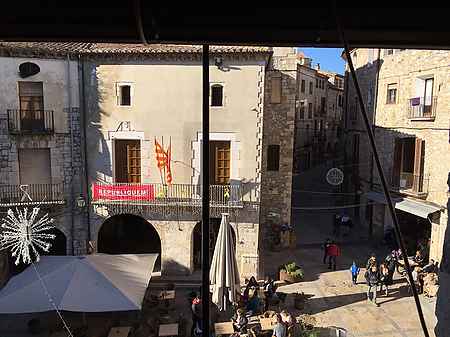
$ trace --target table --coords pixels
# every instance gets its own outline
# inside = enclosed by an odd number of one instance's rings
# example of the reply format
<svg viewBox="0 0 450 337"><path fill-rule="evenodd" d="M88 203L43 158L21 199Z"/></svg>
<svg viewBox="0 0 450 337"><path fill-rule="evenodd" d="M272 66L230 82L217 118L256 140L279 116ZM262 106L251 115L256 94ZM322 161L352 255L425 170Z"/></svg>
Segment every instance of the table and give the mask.
<svg viewBox="0 0 450 337"><path fill-rule="evenodd" d="M158 295L158 297L162 300L175 299L175 290L162 290Z"/></svg>
<svg viewBox="0 0 450 337"><path fill-rule="evenodd" d="M276 323L275 317L271 318L260 318L260 323L262 331L273 330L273 327Z"/></svg>
<svg viewBox="0 0 450 337"><path fill-rule="evenodd" d="M128 337L129 333L130 333L131 327L112 327L110 330L108 337Z"/></svg>
<svg viewBox="0 0 450 337"><path fill-rule="evenodd" d="M219 323L215 323L214 326L215 334L218 335L230 335L234 333L234 329L233 324L232 322L223 322Z"/></svg>
<svg viewBox="0 0 450 337"><path fill-rule="evenodd" d="M161 324L159 327L159 332L158 336L178 336L178 324L176 323L172 324Z"/></svg>

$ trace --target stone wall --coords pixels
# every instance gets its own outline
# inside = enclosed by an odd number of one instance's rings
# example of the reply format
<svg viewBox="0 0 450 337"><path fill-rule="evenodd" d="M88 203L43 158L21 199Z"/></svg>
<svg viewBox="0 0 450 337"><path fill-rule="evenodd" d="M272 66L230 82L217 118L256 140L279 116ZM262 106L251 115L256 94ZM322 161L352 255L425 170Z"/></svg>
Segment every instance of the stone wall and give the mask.
<svg viewBox="0 0 450 337"><path fill-rule="evenodd" d="M273 62L266 71L263 122L262 171L260 220L264 249L268 249L270 244L271 224L279 225L291 222L291 200L295 120L295 104L297 93L297 61L295 53L288 53L283 55L273 57ZM280 145L279 171L267 171L267 151L269 145ZM281 78L281 103L271 103L272 80L275 77ZM272 212L280 216L271 216Z"/></svg>

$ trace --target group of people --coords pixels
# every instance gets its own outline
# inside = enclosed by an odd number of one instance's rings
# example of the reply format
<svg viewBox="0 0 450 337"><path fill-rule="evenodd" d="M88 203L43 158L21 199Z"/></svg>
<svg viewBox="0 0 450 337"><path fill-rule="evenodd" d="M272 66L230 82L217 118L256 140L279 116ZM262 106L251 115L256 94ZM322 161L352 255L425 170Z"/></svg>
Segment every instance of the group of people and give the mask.
<svg viewBox="0 0 450 337"><path fill-rule="evenodd" d="M323 245L324 254L323 257L323 263L326 264L328 258L328 269L331 269L336 270L337 261L337 257L341 255L341 250L338 244L334 241L328 238L327 238Z"/></svg>
<svg viewBox="0 0 450 337"><path fill-rule="evenodd" d="M396 263L389 255L382 263L378 264L375 254L371 254L366 264L366 271L364 275L368 287L367 292L367 300L378 306L377 297L378 285L380 288L380 293L385 288L385 295L388 296L389 286L393 284L393 276L395 271ZM353 261L350 270L353 285L357 285L357 280L360 270L355 261Z"/></svg>
<svg viewBox="0 0 450 337"><path fill-rule="evenodd" d="M339 237L341 233L341 228L343 227L347 227L349 231L353 228L353 223L350 217L346 214L335 214L333 224L333 234L335 237Z"/></svg>

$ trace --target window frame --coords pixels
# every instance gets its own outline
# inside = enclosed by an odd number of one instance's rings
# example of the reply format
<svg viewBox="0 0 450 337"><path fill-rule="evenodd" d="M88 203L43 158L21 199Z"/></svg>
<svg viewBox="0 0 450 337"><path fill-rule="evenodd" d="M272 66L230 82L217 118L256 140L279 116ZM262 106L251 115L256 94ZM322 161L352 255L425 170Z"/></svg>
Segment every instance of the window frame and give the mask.
<svg viewBox="0 0 450 337"><path fill-rule="evenodd" d="M313 95L313 85L314 87L313 81L310 81L309 84L309 94L312 95Z"/></svg>
<svg viewBox="0 0 450 337"><path fill-rule="evenodd" d="M303 78L301 81L301 92L304 93L305 93L306 89L306 82Z"/></svg>
<svg viewBox="0 0 450 337"><path fill-rule="evenodd" d="M396 83L389 83L391 84L387 84L386 91L386 104L397 104L398 99L397 95L398 91L398 84ZM393 101L389 98L391 98L390 91L395 91L394 99ZM392 86L391 88L389 87Z"/></svg>
<svg viewBox="0 0 450 337"><path fill-rule="evenodd" d="M221 108L225 107L225 87L224 83L220 82L212 82L214 83L210 83L210 87L209 104L211 108ZM222 89L222 105L212 105L213 99L213 87L221 87Z"/></svg>
<svg viewBox="0 0 450 337"><path fill-rule="evenodd" d="M129 108L133 107L134 95L134 86L133 82L117 82L116 85L116 106L120 107L121 108ZM124 87L125 86L129 86L130 88L130 104L128 105L122 105L122 87Z"/></svg>
<svg viewBox="0 0 450 337"><path fill-rule="evenodd" d="M267 171L276 172L280 171L280 145L278 144L269 144L267 150L267 161L266 165Z"/></svg>

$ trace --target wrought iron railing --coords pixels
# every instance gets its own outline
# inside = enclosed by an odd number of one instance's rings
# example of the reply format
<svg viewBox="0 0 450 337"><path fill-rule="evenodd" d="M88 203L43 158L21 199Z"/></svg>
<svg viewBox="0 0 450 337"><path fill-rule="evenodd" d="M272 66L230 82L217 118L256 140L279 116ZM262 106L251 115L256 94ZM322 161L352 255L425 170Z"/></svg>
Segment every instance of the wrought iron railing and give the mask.
<svg viewBox="0 0 450 337"><path fill-rule="evenodd" d="M392 183L392 188L401 192L406 192L419 195L426 194L428 193L429 175L415 175L411 173L401 172L399 175L399 180Z"/></svg>
<svg viewBox="0 0 450 337"><path fill-rule="evenodd" d="M407 103L408 105L408 119L434 119L436 116L437 96L428 97L416 97L408 99Z"/></svg>
<svg viewBox="0 0 450 337"><path fill-rule="evenodd" d="M65 203L63 183L54 183L52 184L40 184L18 185L0 185L0 204L4 206L11 206L25 204L36 205L41 203L44 204Z"/></svg>
<svg viewBox="0 0 450 337"><path fill-rule="evenodd" d="M9 109L7 112L8 124L9 132L12 134L50 134L54 132L54 115L52 110L31 110Z"/></svg>
<svg viewBox="0 0 450 337"><path fill-rule="evenodd" d="M129 184L123 183L111 184L97 183L93 185L93 201L99 203L130 203L168 205L166 206L174 205L201 206L201 194L202 186L191 184L175 184L167 185L158 183L140 184ZM210 205L213 207L241 207L243 204L243 198L242 189L240 184L232 184L228 185L210 185ZM113 195L105 193L96 193L100 190L121 190ZM144 191L143 194L138 191Z"/></svg>

